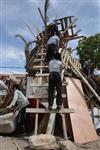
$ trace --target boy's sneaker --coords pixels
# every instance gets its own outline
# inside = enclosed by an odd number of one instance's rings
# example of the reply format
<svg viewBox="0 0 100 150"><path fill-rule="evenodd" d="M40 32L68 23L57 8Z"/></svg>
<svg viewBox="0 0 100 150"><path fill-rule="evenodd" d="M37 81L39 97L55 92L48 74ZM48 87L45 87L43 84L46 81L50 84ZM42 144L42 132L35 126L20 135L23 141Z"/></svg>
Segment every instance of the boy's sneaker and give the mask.
<svg viewBox="0 0 100 150"><path fill-rule="evenodd" d="M58 108L56 109L60 110L62 106L60 105L56 107Z"/></svg>
<svg viewBox="0 0 100 150"><path fill-rule="evenodd" d="M48 106L48 109L51 110L52 110L52 106Z"/></svg>

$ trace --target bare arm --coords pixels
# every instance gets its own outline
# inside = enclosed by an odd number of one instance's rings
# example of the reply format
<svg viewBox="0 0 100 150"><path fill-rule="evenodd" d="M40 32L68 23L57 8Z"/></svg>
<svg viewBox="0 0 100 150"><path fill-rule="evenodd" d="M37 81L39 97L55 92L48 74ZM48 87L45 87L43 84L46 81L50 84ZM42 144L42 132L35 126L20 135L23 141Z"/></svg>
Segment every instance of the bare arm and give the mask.
<svg viewBox="0 0 100 150"><path fill-rule="evenodd" d="M12 101L8 107L16 106L15 105L16 103L18 98L18 94L16 90L14 93L13 101L12 99Z"/></svg>

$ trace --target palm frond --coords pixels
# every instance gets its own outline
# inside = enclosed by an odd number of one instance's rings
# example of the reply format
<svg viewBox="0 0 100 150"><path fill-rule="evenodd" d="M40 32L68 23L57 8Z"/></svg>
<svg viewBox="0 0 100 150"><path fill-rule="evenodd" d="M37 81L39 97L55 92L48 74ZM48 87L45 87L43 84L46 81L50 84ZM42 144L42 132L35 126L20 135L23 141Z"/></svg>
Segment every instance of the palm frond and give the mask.
<svg viewBox="0 0 100 150"><path fill-rule="evenodd" d="M34 37L36 40L36 36L33 32L29 25L25 22L24 23L30 32Z"/></svg>
<svg viewBox="0 0 100 150"><path fill-rule="evenodd" d="M26 45L27 45L27 41L25 39L21 34L17 34L16 36L15 34L15 37L19 37L21 40L22 38L22 40L25 44Z"/></svg>

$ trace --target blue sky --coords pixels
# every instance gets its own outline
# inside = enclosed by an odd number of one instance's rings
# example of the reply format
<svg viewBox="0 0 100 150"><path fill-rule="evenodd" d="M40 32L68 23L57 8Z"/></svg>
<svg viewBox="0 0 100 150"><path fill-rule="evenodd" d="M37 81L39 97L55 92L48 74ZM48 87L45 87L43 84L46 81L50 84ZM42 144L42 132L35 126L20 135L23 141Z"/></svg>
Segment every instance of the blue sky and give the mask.
<svg viewBox="0 0 100 150"><path fill-rule="evenodd" d="M34 38L30 33L26 27L24 23L25 22L31 27L33 32L37 35L37 31L36 27L37 27L42 31L44 27L40 16L37 8L40 7L43 12L43 10L44 0L1 0L0 3L0 53L0 73L3 72L21 72L25 71L24 69L25 63L24 48L24 44L20 39L16 38L15 39L15 35L19 33L23 35L27 41L34 40ZM82 35L86 36L90 36L99 32L100 32L100 1L98 0L50 0L50 6L48 11L48 15L50 19L50 21L53 19L68 16L73 16L78 17L78 21L76 23L77 27L77 31L78 29L82 29L83 30L79 33ZM75 41L71 43L72 48L76 47L76 43ZM11 68L1 68L2 67L13 67ZM12 68L15 67L19 67L19 69L17 68Z"/></svg>

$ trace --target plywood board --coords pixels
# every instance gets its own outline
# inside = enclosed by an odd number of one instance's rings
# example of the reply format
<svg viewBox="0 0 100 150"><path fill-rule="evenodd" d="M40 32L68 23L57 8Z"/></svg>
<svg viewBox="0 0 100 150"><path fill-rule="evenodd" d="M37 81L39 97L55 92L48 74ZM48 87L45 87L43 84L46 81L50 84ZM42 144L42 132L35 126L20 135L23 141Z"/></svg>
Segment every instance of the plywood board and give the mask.
<svg viewBox="0 0 100 150"><path fill-rule="evenodd" d="M75 143L85 143L96 140L98 139L95 129L90 116L86 103L84 97L84 95L82 87L80 80L71 78L66 78L66 82L68 82L68 86L66 87L68 100L68 106L69 108L73 108L75 111L75 113L71 114L69 114L70 116L72 129Z"/></svg>

